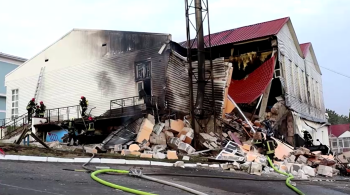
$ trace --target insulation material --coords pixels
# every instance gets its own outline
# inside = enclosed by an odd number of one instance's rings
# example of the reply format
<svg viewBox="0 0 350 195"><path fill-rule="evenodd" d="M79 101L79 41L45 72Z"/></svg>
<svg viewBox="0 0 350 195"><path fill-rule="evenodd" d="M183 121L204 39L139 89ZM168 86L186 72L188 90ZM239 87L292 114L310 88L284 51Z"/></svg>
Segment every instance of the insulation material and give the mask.
<svg viewBox="0 0 350 195"><path fill-rule="evenodd" d="M167 87L166 96L169 108L186 113L189 113L189 102L190 98L189 93L188 64L184 61L172 54L171 53L169 60L167 71ZM225 91L226 83L229 78L229 71L231 67L231 63L225 63L223 58L217 58L212 61L213 67L214 90L215 94L216 112L221 115L223 111L224 105L225 95ZM212 110L212 90L210 82L205 87L204 109ZM192 62L193 74L193 94L194 100L196 100L197 90L196 78L198 78L198 62ZM210 63L207 59L205 62L205 70L210 70ZM209 74L207 72L206 76L206 80L210 80Z"/></svg>
<svg viewBox="0 0 350 195"><path fill-rule="evenodd" d="M229 88L229 92L228 92L231 98L237 103L250 103L254 101L256 99L263 93L270 82L272 78L274 70L275 61L275 57L272 57L264 63L258 68L253 72L249 74L247 78L240 80L232 80Z"/></svg>

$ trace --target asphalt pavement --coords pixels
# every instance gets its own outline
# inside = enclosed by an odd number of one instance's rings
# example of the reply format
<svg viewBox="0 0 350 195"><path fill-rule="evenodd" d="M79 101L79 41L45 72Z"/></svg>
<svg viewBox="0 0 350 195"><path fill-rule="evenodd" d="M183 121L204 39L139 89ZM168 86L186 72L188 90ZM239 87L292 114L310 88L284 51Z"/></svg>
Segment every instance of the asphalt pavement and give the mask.
<svg viewBox="0 0 350 195"><path fill-rule="evenodd" d="M0 161L0 195L79 195L130 194L125 192L113 189L103 185L91 179L90 174L83 172L66 171L62 169L82 169L80 164L60 163L51 163L12 161ZM274 175L258 176L254 176L239 172L234 172L192 168L187 168L147 166L129 166L103 165L99 164L98 166L108 166L115 169L121 169L128 170L132 168L141 168L144 173L161 173L198 175L225 176L237 177L243 179L266 179L266 181L257 181L229 179L206 178L175 176L151 176L157 178L183 185L210 195L242 194L247 195L254 194L283 195L295 195L293 191L286 187L284 181L269 181L267 180L285 177ZM125 175L99 175L100 178L119 185L156 194L175 195L187 195L188 193L179 189L143 179ZM306 194L315 195L341 195L350 194L349 182L301 182L297 181L297 187Z"/></svg>

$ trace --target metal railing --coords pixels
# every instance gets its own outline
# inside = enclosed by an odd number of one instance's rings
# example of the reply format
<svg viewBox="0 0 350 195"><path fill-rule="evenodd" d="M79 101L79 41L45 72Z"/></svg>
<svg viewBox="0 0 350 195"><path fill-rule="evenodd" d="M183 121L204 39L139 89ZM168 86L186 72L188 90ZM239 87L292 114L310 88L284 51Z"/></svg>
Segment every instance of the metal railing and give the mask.
<svg viewBox="0 0 350 195"><path fill-rule="evenodd" d="M6 121L10 119L3 119L0 121L4 123L5 124L1 125L0 132L0 139L4 138L3 137L7 137L11 135L11 134L15 134L17 133L16 131L18 128L23 127L27 124L28 124L28 117L27 113L26 113L22 115L17 117L12 120L8 121ZM3 135L4 133L4 136Z"/></svg>
<svg viewBox="0 0 350 195"><path fill-rule="evenodd" d="M125 110L126 107L133 107L134 110L136 110L136 106L146 104L146 107L149 107L154 105L157 103L159 103L158 97L156 96L146 96L142 98L141 98L138 96L132 96L134 97L130 97L112 100L110 102L110 110L109 114L111 117L112 113L112 110L115 109L121 109L121 114L123 114Z"/></svg>
<svg viewBox="0 0 350 195"><path fill-rule="evenodd" d="M75 106L70 106L58 108L48 109L45 112L45 113L44 117L47 118L48 122L55 122L60 121L69 120L72 118L81 118L81 114L80 107L79 105L73 105Z"/></svg>

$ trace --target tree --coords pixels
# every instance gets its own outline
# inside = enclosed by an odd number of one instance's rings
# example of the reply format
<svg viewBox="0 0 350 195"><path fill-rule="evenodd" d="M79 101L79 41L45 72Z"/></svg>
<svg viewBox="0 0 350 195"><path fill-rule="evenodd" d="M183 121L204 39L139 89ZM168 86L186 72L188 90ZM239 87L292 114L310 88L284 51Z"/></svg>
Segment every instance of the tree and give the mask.
<svg viewBox="0 0 350 195"><path fill-rule="evenodd" d="M326 109L326 113L327 113L329 117L328 122L332 124L346 124L350 123L350 114L349 112L349 116L341 115L337 114L335 111L328 109Z"/></svg>

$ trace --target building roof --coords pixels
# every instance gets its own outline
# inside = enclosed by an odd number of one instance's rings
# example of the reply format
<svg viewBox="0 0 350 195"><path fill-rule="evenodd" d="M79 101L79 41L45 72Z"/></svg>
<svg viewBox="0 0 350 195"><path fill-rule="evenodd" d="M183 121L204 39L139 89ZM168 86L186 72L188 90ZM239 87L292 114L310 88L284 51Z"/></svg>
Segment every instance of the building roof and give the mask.
<svg viewBox="0 0 350 195"><path fill-rule="evenodd" d="M0 57L6 58L18 61L23 62L27 61L27 59L20 57L4 53L0 52Z"/></svg>
<svg viewBox="0 0 350 195"><path fill-rule="evenodd" d="M334 137L338 137L340 136L347 131L350 131L350 124L340 124L338 125L330 125L328 129L329 130L329 134L332 135L336 136Z"/></svg>
<svg viewBox="0 0 350 195"><path fill-rule="evenodd" d="M304 56L305 56L309 53L309 49L311 45L311 43L309 42L301 44L300 43L300 47Z"/></svg>
<svg viewBox="0 0 350 195"><path fill-rule="evenodd" d="M245 41L248 40L260 38L269 36L274 35L276 35L281 29L290 19L288 16L287 17L270 21L255 24L247 26L237 28L220 32L211 34L211 47L216 46ZM209 39L208 35L204 37L205 46L209 48ZM186 47L187 47L187 41L180 43L181 46ZM196 41L193 45L193 48L196 48Z"/></svg>

